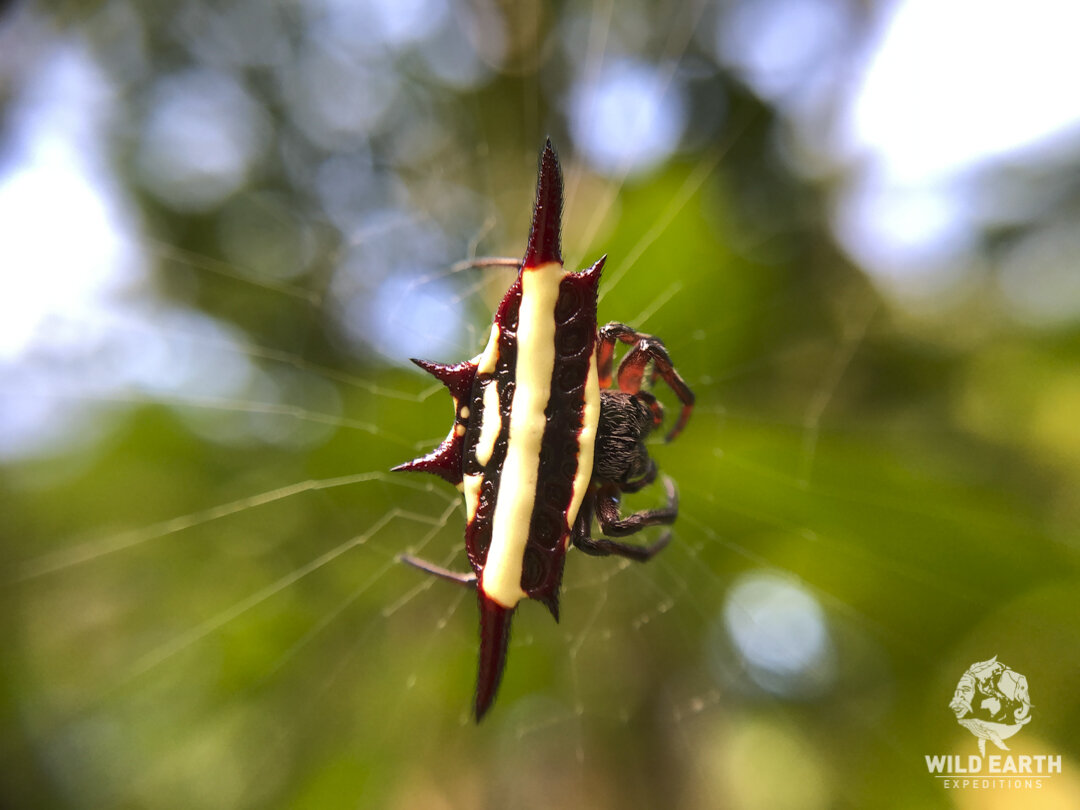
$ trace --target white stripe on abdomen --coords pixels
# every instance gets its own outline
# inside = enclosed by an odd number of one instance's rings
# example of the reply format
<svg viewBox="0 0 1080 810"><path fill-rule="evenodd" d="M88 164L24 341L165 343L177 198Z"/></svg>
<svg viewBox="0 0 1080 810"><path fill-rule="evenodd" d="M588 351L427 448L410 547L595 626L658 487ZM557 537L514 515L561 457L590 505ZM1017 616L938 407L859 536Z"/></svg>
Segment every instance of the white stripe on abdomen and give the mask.
<svg viewBox="0 0 1080 810"><path fill-rule="evenodd" d="M600 410L600 392L595 348L590 357L589 368L584 391L584 406L582 414L582 427L578 437L578 464L573 483L571 504L567 512L567 522L572 529L592 477L594 453ZM569 543L570 535L566 535L566 543Z"/></svg>
<svg viewBox="0 0 1080 810"><path fill-rule="evenodd" d="M529 535L539 469L539 455L546 423L545 410L548 403L555 360L555 308L565 271L561 263L553 262L534 268L525 268L522 273L522 293L518 319L514 393L511 403L508 446L497 494L492 527L492 536L483 571L481 586L486 595L505 607L512 608L526 595L520 586L523 558Z"/></svg>
<svg viewBox="0 0 1080 810"><path fill-rule="evenodd" d="M499 393L497 382L493 379L483 383L483 388L480 431L475 447L476 460L482 466L486 466L490 460L497 440L502 428L502 415L500 410Z"/></svg>

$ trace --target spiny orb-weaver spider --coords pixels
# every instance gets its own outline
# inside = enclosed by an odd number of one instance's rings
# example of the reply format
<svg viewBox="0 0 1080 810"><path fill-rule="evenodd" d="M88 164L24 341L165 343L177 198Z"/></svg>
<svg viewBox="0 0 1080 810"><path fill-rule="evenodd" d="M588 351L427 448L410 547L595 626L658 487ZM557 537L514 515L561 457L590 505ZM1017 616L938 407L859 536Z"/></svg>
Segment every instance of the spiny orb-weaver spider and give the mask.
<svg viewBox="0 0 1080 810"><path fill-rule="evenodd" d="M597 289L605 256L583 272L564 270L560 247L563 175L549 139L540 156L536 199L526 253L515 280L498 306L486 348L474 359L452 366L412 360L447 386L454 400L455 421L449 435L434 452L393 469L434 473L454 485L464 494L467 520L465 542L472 573L457 573L405 554L402 560L435 576L477 589L480 612L480 655L474 710L478 723L495 698L505 664L512 615L520 600L531 597L545 605L558 622L558 598L565 558L570 544L590 555L616 555L647 562L669 542L670 531L646 547L590 536L594 514L604 535L623 538L650 526L674 523L679 501L674 483L665 476L666 506L620 517L621 493L634 493L657 480L658 470L643 442L663 418L662 405L642 385L651 364L650 381L660 377L673 389L683 407L666 440L675 439L689 419L695 398L659 340L615 321L597 330ZM630 346L617 370L617 388L610 390L615 343ZM474 264L508 264L505 259Z"/></svg>

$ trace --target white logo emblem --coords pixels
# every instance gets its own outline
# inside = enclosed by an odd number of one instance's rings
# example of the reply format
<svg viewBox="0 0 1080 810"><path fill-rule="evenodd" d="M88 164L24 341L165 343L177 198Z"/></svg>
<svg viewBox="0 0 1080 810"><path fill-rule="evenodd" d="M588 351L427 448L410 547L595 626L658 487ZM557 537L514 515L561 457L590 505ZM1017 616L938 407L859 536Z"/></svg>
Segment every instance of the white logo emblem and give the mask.
<svg viewBox="0 0 1080 810"><path fill-rule="evenodd" d="M1026 677L1010 669L994 657L988 660L972 664L960 679L949 707L955 713L958 723L966 728L977 738L980 754L985 755L987 739L1002 750L1009 750L1005 740L1014 735L1031 720L1031 705Z"/></svg>

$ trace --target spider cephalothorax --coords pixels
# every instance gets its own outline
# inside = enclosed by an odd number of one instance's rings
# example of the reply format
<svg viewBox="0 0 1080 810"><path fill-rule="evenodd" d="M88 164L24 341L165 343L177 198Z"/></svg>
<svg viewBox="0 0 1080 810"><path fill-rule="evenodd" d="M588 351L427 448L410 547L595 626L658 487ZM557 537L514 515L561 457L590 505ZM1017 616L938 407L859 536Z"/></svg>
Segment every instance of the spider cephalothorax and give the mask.
<svg viewBox="0 0 1080 810"><path fill-rule="evenodd" d="M512 612L523 598L543 602L558 621L558 597L566 551L571 544L591 555L617 555L640 561L648 560L669 542L669 532L645 548L590 536L594 515L604 535L621 538L649 526L673 523L677 514L677 492L669 478L663 481L668 500L663 508L619 517L621 493L635 492L657 480L658 470L643 441L663 419L663 408L650 392L642 389L643 379L661 377L675 392L683 407L666 439L671 440L686 426L695 397L673 366L661 341L617 322L597 329L597 288L605 256L581 273L564 270L560 250L562 178L557 158L549 140L540 157L537 193L528 245L516 278L497 308L486 349L470 361L451 366L413 360L447 386L454 400L455 422L447 439L434 452L394 469L436 473L463 491L466 508L466 549L473 572L459 574L406 555L403 560L431 574L477 588L481 620L481 644L475 710L478 721L492 704L504 669ZM609 391L616 342L630 346L617 370L617 389ZM506 265L506 259L475 263Z"/></svg>

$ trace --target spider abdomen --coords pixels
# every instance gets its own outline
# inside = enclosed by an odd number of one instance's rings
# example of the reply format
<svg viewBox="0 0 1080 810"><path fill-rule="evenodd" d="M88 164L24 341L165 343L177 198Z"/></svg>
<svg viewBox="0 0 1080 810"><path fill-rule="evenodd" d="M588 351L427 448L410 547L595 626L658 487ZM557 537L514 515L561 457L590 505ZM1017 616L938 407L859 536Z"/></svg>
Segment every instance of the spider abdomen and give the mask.
<svg viewBox="0 0 1080 810"><path fill-rule="evenodd" d="M464 446L467 512L471 518L465 537L482 592L506 608L512 607L525 597L536 598L557 612L557 594L568 537L591 477L593 449L600 408L595 356L597 287L603 262L579 273L568 273L557 259L530 266L527 259L498 311L487 348L479 358L472 403L481 402L481 413L467 431ZM486 483L494 504L484 502L485 487L472 476ZM506 323L509 312L518 314L514 330ZM495 386L500 407L497 414L490 408L496 398L490 386Z"/></svg>

